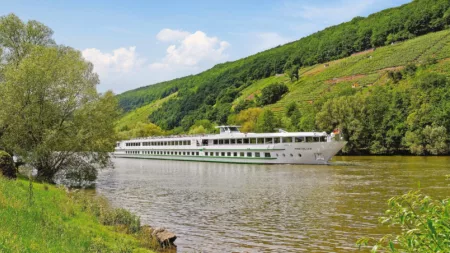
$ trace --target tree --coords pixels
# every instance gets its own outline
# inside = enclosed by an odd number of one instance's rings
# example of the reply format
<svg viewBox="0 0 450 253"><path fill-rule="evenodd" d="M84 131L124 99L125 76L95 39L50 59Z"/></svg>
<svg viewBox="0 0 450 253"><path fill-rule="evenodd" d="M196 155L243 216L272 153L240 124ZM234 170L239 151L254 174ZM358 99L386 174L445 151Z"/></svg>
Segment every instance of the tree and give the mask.
<svg viewBox="0 0 450 253"><path fill-rule="evenodd" d="M234 122L231 123L233 123L241 126L241 131L244 132L251 132L255 131L256 123L259 117L263 111L261 108L250 108L240 112L236 117Z"/></svg>
<svg viewBox="0 0 450 253"><path fill-rule="evenodd" d="M79 51L66 47L52 47L36 46L17 64L10 64L5 67L4 76L4 81L0 86L0 122L7 122L1 141L6 148L13 151L36 169L38 179L54 183L54 174L72 168L85 168L95 172L100 168L108 166L110 161L109 152L113 151L115 142L114 127L115 120L118 116L117 103L116 99L110 91L100 96L95 89L99 81L97 74L92 72L93 68L92 64L86 62Z"/></svg>
<svg viewBox="0 0 450 253"><path fill-rule="evenodd" d="M261 94L261 96L257 97L257 105L262 106L275 103L279 100L280 100L283 95L289 91L288 87L285 84L281 83L274 83L262 89Z"/></svg>
<svg viewBox="0 0 450 253"><path fill-rule="evenodd" d="M27 55L28 55L34 46L47 46L56 45L52 38L53 32L50 28L39 22L34 20L31 20L26 23L22 22L15 14L8 14L10 15L0 17L0 47L5 54L4 57L7 62L13 62L17 64Z"/></svg>
<svg viewBox="0 0 450 253"><path fill-rule="evenodd" d="M214 133L215 131L215 125L208 120L197 120L191 127L189 130L189 134L199 134Z"/></svg>
<svg viewBox="0 0 450 253"><path fill-rule="evenodd" d="M125 129L125 130L118 132L117 137L117 139L122 140L128 140L134 138L146 137L151 136L161 136L165 134L163 130L158 126L152 123L146 123L138 122L130 129L129 130L127 125Z"/></svg>
<svg viewBox="0 0 450 253"><path fill-rule="evenodd" d="M258 117L256 125L256 130L259 132L273 132L278 124L277 123L277 119L276 119L274 114L271 110L267 109L266 110L265 109L259 117Z"/></svg>
<svg viewBox="0 0 450 253"><path fill-rule="evenodd" d="M295 65L291 67L287 72L288 75L291 81L291 83L294 79L297 80L299 79L299 68L301 68L297 65Z"/></svg>
<svg viewBox="0 0 450 253"><path fill-rule="evenodd" d="M441 126L431 126L427 125L424 129L411 132L407 132L405 136L405 142L411 153L417 155L423 155L428 154L437 155L446 154L449 149L449 145L447 144L448 138L447 130Z"/></svg>

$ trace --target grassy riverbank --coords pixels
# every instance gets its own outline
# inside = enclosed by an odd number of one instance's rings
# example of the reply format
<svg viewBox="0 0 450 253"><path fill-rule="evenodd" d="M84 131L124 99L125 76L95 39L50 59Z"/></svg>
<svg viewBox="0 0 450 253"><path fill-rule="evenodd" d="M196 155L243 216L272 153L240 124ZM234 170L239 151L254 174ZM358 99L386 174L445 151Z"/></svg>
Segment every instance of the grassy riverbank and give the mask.
<svg viewBox="0 0 450 253"><path fill-rule="evenodd" d="M29 181L21 179L11 181L0 177L0 252L154 252L150 249L155 245L150 239L149 230L140 226L139 218L125 210L112 208L104 198L91 195L82 191L68 193L63 189L50 185L35 183L30 187Z"/></svg>

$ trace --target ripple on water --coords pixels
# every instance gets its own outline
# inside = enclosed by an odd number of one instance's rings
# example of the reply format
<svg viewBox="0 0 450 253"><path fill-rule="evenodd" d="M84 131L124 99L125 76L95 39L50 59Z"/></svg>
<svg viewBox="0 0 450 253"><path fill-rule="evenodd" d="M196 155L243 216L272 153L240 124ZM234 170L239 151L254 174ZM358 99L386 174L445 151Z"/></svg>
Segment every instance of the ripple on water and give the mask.
<svg viewBox="0 0 450 253"><path fill-rule="evenodd" d="M207 252L342 252L356 251L355 242L361 236L377 236L386 232L386 228L378 225L378 216L382 214L390 197L417 188L419 180L422 189L435 196L443 196L449 190L444 175L450 174L450 158L440 157L431 158L409 157L337 157L331 166L256 165L245 165L124 159L114 159L115 169L101 171L96 188L116 205L130 210L140 215L143 222L154 226L163 226L176 233L178 237L176 242L180 252L199 250Z"/></svg>

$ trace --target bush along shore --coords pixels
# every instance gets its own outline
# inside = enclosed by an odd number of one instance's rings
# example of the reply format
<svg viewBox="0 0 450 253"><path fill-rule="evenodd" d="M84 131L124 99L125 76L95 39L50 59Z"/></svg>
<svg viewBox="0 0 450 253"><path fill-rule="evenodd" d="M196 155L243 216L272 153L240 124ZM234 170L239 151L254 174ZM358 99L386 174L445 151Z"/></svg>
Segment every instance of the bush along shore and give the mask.
<svg viewBox="0 0 450 253"><path fill-rule="evenodd" d="M157 251L176 252L176 247L174 243L176 236L162 228L154 229L147 225L141 226L140 218L124 209L112 207L104 197L82 190L70 190L63 187L33 182L24 178L14 179L8 179L0 174L0 252L153 252Z"/></svg>

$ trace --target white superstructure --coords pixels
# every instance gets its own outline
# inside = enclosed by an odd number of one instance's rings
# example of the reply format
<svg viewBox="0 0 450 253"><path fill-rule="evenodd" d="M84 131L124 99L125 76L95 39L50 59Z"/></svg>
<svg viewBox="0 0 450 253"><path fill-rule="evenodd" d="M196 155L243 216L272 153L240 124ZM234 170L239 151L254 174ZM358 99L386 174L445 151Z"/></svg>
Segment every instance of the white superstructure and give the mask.
<svg viewBox="0 0 450 253"><path fill-rule="evenodd" d="M336 153L343 148L346 142L335 140L334 135L329 135L324 132L286 132L281 130L280 133L241 133L236 126L220 126L220 134L210 135L153 137L128 140L118 142L114 154L117 157L176 160L238 163L275 164L327 164Z"/></svg>

